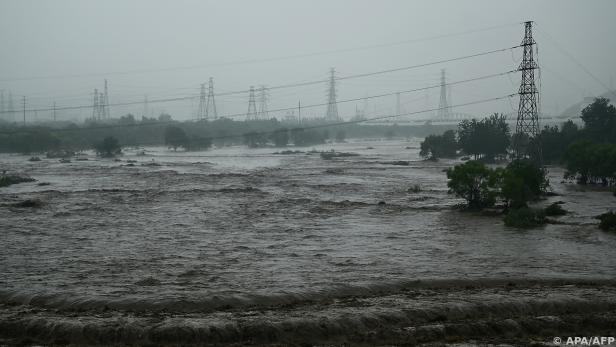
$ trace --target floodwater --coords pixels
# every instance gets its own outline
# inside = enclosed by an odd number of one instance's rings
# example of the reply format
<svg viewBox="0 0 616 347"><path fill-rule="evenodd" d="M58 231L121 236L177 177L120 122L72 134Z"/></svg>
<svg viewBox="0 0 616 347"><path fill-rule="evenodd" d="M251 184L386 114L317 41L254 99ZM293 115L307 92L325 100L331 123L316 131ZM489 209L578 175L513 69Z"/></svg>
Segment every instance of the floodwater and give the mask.
<svg viewBox="0 0 616 347"><path fill-rule="evenodd" d="M0 303L68 310L170 311L188 314L261 305L270 305L370 293L393 293L414 281L506 279L513 281L534 280L608 280L616 277L616 235L599 231L595 216L616 205L616 199L608 190L586 189L562 182L563 169L550 168L551 189L558 194L541 203L561 201L570 215L554 218L561 223L524 231L503 226L502 217L463 212L454 208L462 201L447 193L445 170L456 161L424 162L418 156L419 139L404 140L362 141L315 146L301 150L336 150L360 155L324 161L318 154L273 154L280 149L254 149L230 147L200 152L174 152L165 148L127 149L119 161L96 158L91 152L81 157L87 159L64 164L53 158L31 163L26 156L0 154L3 170L26 173L38 181L0 188ZM10 205L28 198L39 199L45 204L39 208L19 208ZM394 165L393 161L409 161L408 165ZM419 184L420 192L409 189Z"/></svg>

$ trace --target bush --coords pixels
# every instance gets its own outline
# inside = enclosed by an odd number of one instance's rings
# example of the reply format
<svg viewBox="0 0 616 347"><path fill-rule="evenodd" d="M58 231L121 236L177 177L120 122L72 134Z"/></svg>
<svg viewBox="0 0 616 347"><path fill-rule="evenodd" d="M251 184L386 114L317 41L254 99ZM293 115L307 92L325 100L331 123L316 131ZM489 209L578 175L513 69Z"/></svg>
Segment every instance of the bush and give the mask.
<svg viewBox="0 0 616 347"><path fill-rule="evenodd" d="M616 231L616 215L613 211L609 211L609 212L603 214L597 217L600 221L599 228L605 231Z"/></svg>
<svg viewBox="0 0 616 347"><path fill-rule="evenodd" d="M28 177L16 175L7 175L3 173L0 177L0 187L3 187L15 184L27 182L31 182L35 181L35 179Z"/></svg>
<svg viewBox="0 0 616 347"><path fill-rule="evenodd" d="M540 226L546 223L545 213L541 210L532 209L527 207L524 207L516 209L510 209L504 219L504 223L508 226L518 228L531 228L535 227Z"/></svg>
<svg viewBox="0 0 616 347"><path fill-rule="evenodd" d="M320 157L325 160L330 160L334 158L347 157L359 156L360 155L356 153L340 152L336 152L333 150L329 152L320 152Z"/></svg>
<svg viewBox="0 0 616 347"><path fill-rule="evenodd" d="M412 187L408 188L407 192L412 193L419 193L421 190L421 188L419 184L414 184Z"/></svg>
<svg viewBox="0 0 616 347"><path fill-rule="evenodd" d="M555 216L566 215L567 211L561 207L562 206L558 203L553 203L544 209L545 216Z"/></svg>
<svg viewBox="0 0 616 347"><path fill-rule="evenodd" d="M494 171L477 161L470 161L461 164L447 170L448 186L451 192L455 193L456 195L465 199L469 208L476 209L492 206L495 202L498 191L496 190L497 184L497 176Z"/></svg>
<svg viewBox="0 0 616 347"><path fill-rule="evenodd" d="M508 206L518 208L526 206L527 202L538 198L546 189L549 183L547 179L545 170L541 168L530 160L514 160L503 170L498 171L500 178L501 190L501 194Z"/></svg>

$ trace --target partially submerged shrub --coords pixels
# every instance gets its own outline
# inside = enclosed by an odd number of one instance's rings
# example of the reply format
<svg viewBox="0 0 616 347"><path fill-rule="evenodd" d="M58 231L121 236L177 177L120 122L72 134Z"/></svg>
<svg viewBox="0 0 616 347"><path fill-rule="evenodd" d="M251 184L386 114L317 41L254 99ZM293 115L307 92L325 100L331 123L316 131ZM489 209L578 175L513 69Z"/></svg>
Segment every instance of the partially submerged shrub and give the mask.
<svg viewBox="0 0 616 347"><path fill-rule="evenodd" d="M44 205L43 201L42 201L38 199L26 199L26 200L16 203L12 204L13 207L22 208L39 208L43 206Z"/></svg>
<svg viewBox="0 0 616 347"><path fill-rule="evenodd" d="M10 175L2 174L0 177L0 187L3 187L15 184L27 182L31 182L35 181L35 179L25 176L14 175Z"/></svg>
<svg viewBox="0 0 616 347"><path fill-rule="evenodd" d="M599 228L605 231L616 231L616 215L613 211L609 211L609 212L602 214L597 217L600 221Z"/></svg>
<svg viewBox="0 0 616 347"><path fill-rule="evenodd" d="M330 160L334 158L347 157L357 156L360 154L354 153L340 152L336 152L332 150L333 151L327 152L321 152L320 155L322 159L326 160Z"/></svg>
<svg viewBox="0 0 616 347"><path fill-rule="evenodd" d="M525 207L528 202L537 199L547 188L549 184L547 179L545 170L529 160L514 160L503 170L500 171L501 194L508 206L515 208Z"/></svg>
<svg viewBox="0 0 616 347"><path fill-rule="evenodd" d="M467 201L467 206L472 209L479 209L491 206L495 203L496 197L498 193L497 188L498 177L493 170L485 166L484 164L477 161L470 161L456 166L447 170L448 186L451 192Z"/></svg>
<svg viewBox="0 0 616 347"><path fill-rule="evenodd" d="M104 138L102 142L94 145L94 149L95 148L99 156L104 157L112 157L116 155L121 153L121 147L117 139L113 136L109 136Z"/></svg>
<svg viewBox="0 0 616 347"><path fill-rule="evenodd" d="M567 214L567 211L561 207L562 206L558 203L556 202L551 204L543 210L546 216L558 216Z"/></svg>
<svg viewBox="0 0 616 347"><path fill-rule="evenodd" d="M415 184L407 190L408 192L413 193L419 193L421 190L421 188L419 184Z"/></svg>
<svg viewBox="0 0 616 347"><path fill-rule="evenodd" d="M516 209L510 209L504 219L504 224L511 227L520 228L531 228L535 227L540 226L546 223L545 213L541 210L532 209L527 207L524 207Z"/></svg>

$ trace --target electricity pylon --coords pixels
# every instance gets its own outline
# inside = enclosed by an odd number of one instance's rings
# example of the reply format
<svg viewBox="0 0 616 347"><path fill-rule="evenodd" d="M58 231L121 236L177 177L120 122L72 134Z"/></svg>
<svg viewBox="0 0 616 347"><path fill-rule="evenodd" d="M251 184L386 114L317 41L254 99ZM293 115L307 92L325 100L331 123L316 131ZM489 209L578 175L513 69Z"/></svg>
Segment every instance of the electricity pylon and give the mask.
<svg viewBox="0 0 616 347"><path fill-rule="evenodd" d="M336 100L337 92L336 88L335 69L331 67L330 73L328 95L328 105L326 115L326 120L332 122L337 122L340 120L337 107L337 102Z"/></svg>
<svg viewBox="0 0 616 347"><path fill-rule="evenodd" d="M209 120L210 119L217 119L217 113L215 101L214 97L214 93L213 78L211 77L210 76L209 81L207 100L205 111L205 118Z"/></svg>
<svg viewBox="0 0 616 347"><path fill-rule="evenodd" d="M539 92L535 83L535 70L538 69L538 64L534 61L533 49L536 43L532 36L532 22L525 22L525 35L521 45L523 48L523 58L518 70L522 72L522 78L518 94L520 96L514 141L515 158L529 158L542 166L542 155L539 137L540 130L539 127L538 96Z"/></svg>
<svg viewBox="0 0 616 347"><path fill-rule="evenodd" d="M255 99L254 86L250 86L249 99L248 109L246 117L246 120L256 120L257 118L257 112L256 108Z"/></svg>

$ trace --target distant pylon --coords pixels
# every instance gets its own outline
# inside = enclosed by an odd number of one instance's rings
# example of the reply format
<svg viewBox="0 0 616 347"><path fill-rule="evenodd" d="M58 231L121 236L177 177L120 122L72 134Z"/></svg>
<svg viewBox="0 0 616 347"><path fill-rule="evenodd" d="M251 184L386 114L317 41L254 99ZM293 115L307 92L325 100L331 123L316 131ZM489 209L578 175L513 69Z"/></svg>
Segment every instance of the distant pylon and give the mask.
<svg viewBox="0 0 616 347"><path fill-rule="evenodd" d="M13 99L12 92L9 92L8 101L7 111L12 115L12 121L15 122L16 118L14 101Z"/></svg>
<svg viewBox="0 0 616 347"><path fill-rule="evenodd" d="M523 47L523 58L518 70L522 72L522 78L518 94L520 95L517 120L516 125L516 134L514 140L514 149L516 158L530 158L535 161L542 166L542 158L541 147L539 141L539 124L538 105L537 101L539 92L535 84L534 70L538 69L538 65L535 61L533 55L533 47L536 43L532 36L532 22L528 20L525 24L525 35L521 44Z"/></svg>
<svg viewBox="0 0 616 347"><path fill-rule="evenodd" d="M208 120L211 119L217 119L217 113L215 101L214 96L214 92L213 79L211 76L209 79L208 91L207 102L205 112L205 116Z"/></svg>
<svg viewBox="0 0 616 347"><path fill-rule="evenodd" d="M199 120L204 120L206 116L206 103L205 88L205 84L201 84L199 102L199 108L197 116L198 121Z"/></svg>
<svg viewBox="0 0 616 347"><path fill-rule="evenodd" d="M258 119L265 120L269 119L268 118L268 109L267 104L268 100L267 89L264 85L259 88L259 106Z"/></svg>
<svg viewBox="0 0 616 347"><path fill-rule="evenodd" d="M149 113L149 105L148 98L147 94L145 95L144 96L144 104L143 117L147 117Z"/></svg>
<svg viewBox="0 0 616 347"><path fill-rule="evenodd" d="M0 91L0 112L2 115L4 117L6 109L5 108L5 103L4 90ZM6 118L8 118L7 116Z"/></svg>
<svg viewBox="0 0 616 347"><path fill-rule="evenodd" d="M445 69L442 69L441 72L440 96L439 106L437 116L438 120L444 120L449 119L449 107L447 99L447 91L446 84Z"/></svg>
<svg viewBox="0 0 616 347"><path fill-rule="evenodd" d="M109 99L108 94L108 86L107 79L105 79L104 82L104 86L103 105L103 117L106 119L110 119Z"/></svg>
<svg viewBox="0 0 616 347"><path fill-rule="evenodd" d="M257 118L257 113L255 101L254 86L250 86L249 100L248 109L246 117L246 120L256 120Z"/></svg>
<svg viewBox="0 0 616 347"><path fill-rule="evenodd" d="M98 89L94 89L93 98L93 103L92 120L98 120L99 104Z"/></svg>
<svg viewBox="0 0 616 347"><path fill-rule="evenodd" d="M330 73L328 93L328 105L325 119L328 121L336 122L340 120L338 113L336 98L337 94L336 85L335 73L335 69L331 67Z"/></svg>
<svg viewBox="0 0 616 347"><path fill-rule="evenodd" d="M56 103L54 100L53 104L52 115L54 123L56 120Z"/></svg>

